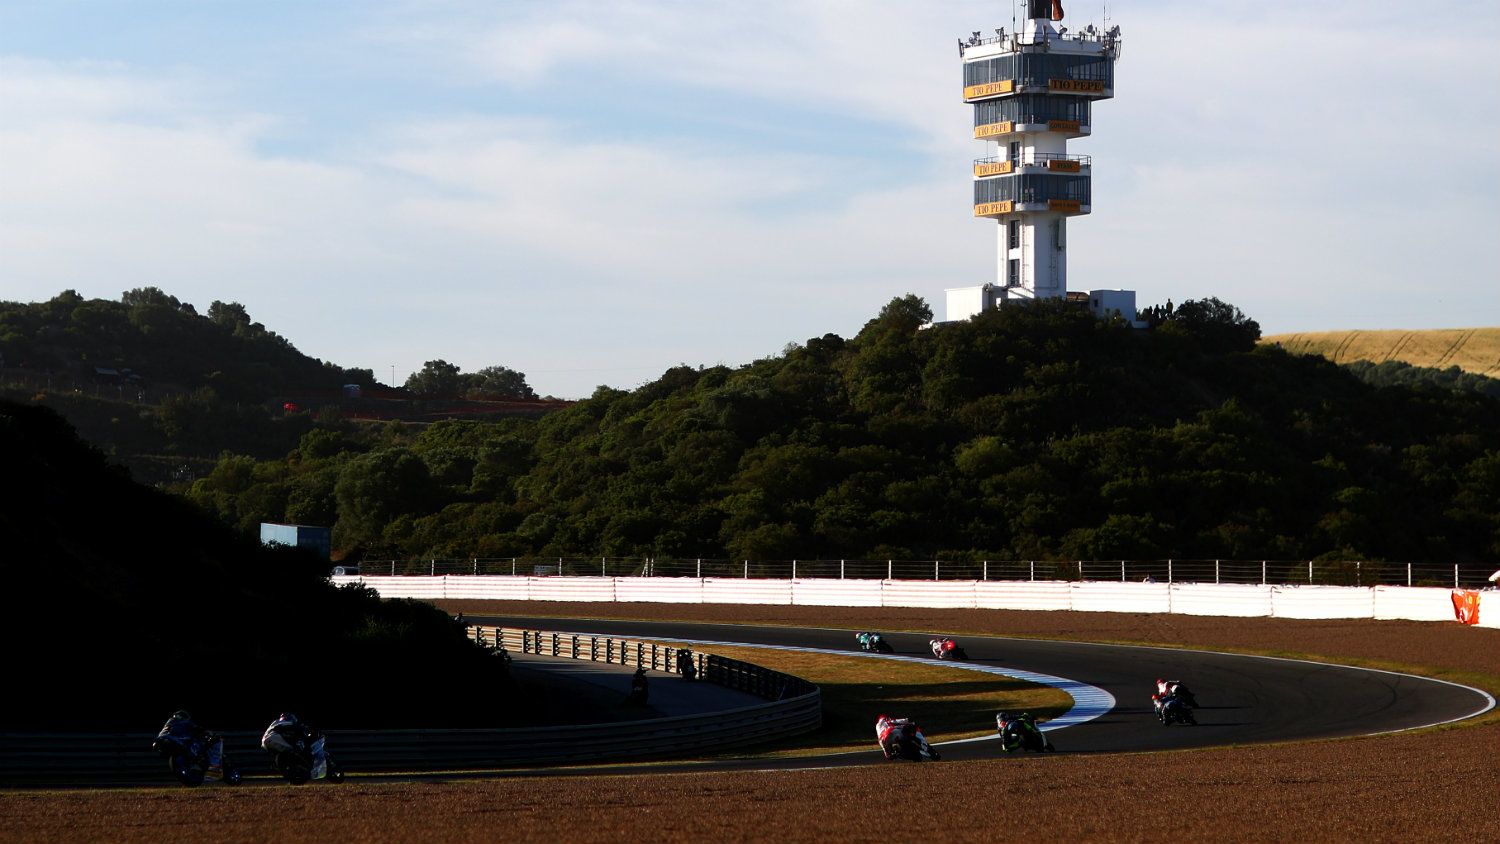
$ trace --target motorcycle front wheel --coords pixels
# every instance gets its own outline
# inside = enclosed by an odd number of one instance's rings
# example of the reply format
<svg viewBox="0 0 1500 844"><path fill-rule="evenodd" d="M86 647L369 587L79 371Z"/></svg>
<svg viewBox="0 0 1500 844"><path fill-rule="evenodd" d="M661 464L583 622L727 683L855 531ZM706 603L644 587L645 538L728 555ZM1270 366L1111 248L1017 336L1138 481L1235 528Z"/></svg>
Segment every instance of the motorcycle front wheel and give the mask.
<svg viewBox="0 0 1500 844"><path fill-rule="evenodd" d="M179 756L173 756L170 761L172 772L181 784L190 787L201 785L204 779L204 773L202 769L188 763L185 757Z"/></svg>

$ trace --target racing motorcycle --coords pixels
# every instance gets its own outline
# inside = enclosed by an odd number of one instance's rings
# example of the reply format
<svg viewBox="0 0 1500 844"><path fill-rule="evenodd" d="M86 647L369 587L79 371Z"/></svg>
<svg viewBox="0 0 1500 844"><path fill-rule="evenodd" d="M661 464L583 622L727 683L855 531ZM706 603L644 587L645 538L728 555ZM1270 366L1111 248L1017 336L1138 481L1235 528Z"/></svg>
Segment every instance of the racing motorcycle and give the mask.
<svg viewBox="0 0 1500 844"><path fill-rule="evenodd" d="M292 731L279 729L283 722L272 723L262 738L262 746L272 756L274 769L291 785L302 785L311 780L324 779L332 783L341 783L345 773L337 765L326 749L326 738L320 731L310 730L301 737Z"/></svg>
<svg viewBox="0 0 1500 844"><path fill-rule="evenodd" d="M881 634L877 632L860 632L856 637L862 651L889 654L894 653L893 648L886 642Z"/></svg>
<svg viewBox="0 0 1500 844"><path fill-rule="evenodd" d="M242 772L234 766L223 750L223 738L212 733L201 739L188 739L167 735L158 736L152 743L153 750L168 759L169 767L178 781L187 787L201 785L206 779L216 779L227 785L239 785L242 780ZM211 761L216 758L219 763L217 767L211 766Z"/></svg>
<svg viewBox="0 0 1500 844"><path fill-rule="evenodd" d="M1159 714L1159 718L1164 726L1169 726L1174 723L1198 725L1190 707L1178 697L1174 695L1162 699Z"/></svg>
<svg viewBox="0 0 1500 844"><path fill-rule="evenodd" d="M941 756L928 742L918 726L905 718L895 722L883 716L877 723L877 735L882 734L882 729L889 730L889 748L882 743L882 749L889 761L904 759L915 762L940 760Z"/></svg>
<svg viewBox="0 0 1500 844"><path fill-rule="evenodd" d="M969 658L965 650L961 647L951 638L942 637L930 640L930 647L934 657L941 660L968 660Z"/></svg>
<svg viewBox="0 0 1500 844"><path fill-rule="evenodd" d="M998 733L1002 749L1009 754L1019 749L1029 752L1050 752L1056 750L1045 734L1037 725L1034 718L1028 715L1011 718L1000 712L996 717Z"/></svg>

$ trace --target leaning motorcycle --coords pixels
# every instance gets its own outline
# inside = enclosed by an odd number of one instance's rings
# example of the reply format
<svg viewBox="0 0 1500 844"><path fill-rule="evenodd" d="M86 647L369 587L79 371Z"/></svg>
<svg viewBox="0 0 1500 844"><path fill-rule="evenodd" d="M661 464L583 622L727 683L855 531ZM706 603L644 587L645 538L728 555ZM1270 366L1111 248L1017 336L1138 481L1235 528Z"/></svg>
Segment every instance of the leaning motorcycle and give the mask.
<svg viewBox="0 0 1500 844"><path fill-rule="evenodd" d="M302 785L311 780L324 779L332 783L341 783L345 774L337 765L326 747L326 737L317 732L306 741L292 741L279 732L268 730L262 738L262 745L272 757L275 770L292 785Z"/></svg>
<svg viewBox="0 0 1500 844"><path fill-rule="evenodd" d="M910 729L901 731L896 740L895 751L892 758L899 759L905 759L916 762L927 761L937 761L941 759L940 755L927 741L919 728L914 726Z"/></svg>
<svg viewBox="0 0 1500 844"><path fill-rule="evenodd" d="M930 641L930 647L935 658L942 660L968 660L969 658L965 650L961 647L951 638L939 638Z"/></svg>
<svg viewBox="0 0 1500 844"><path fill-rule="evenodd" d="M860 633L857 637L860 646L863 651L890 654L895 652L892 647L879 632Z"/></svg>
<svg viewBox="0 0 1500 844"><path fill-rule="evenodd" d="M1159 718L1164 726L1169 726L1174 723L1196 725L1198 724L1190 708L1181 700L1175 697L1167 697L1162 703Z"/></svg>
<svg viewBox="0 0 1500 844"><path fill-rule="evenodd" d="M242 774L223 751L223 741L221 737L210 734L203 740L185 739L163 734L153 741L152 748L160 755L168 759L170 770L179 782L189 787L200 785L207 779L216 779L228 785L239 785L242 780ZM210 764L213 757L217 757L219 765L216 769Z"/></svg>
<svg viewBox="0 0 1500 844"><path fill-rule="evenodd" d="M1002 749L1007 753L1023 750L1029 752L1050 752L1056 749L1034 721L1022 719L1014 719L997 726Z"/></svg>

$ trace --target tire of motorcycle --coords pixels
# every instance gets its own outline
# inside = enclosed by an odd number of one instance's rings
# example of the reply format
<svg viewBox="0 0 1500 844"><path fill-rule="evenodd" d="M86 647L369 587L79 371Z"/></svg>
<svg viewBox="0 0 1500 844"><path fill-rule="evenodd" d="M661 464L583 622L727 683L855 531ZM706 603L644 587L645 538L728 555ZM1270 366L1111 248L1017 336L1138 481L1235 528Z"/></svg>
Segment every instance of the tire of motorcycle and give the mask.
<svg viewBox="0 0 1500 844"><path fill-rule="evenodd" d="M204 779L204 773L202 769L189 764L183 756L172 756L169 762L173 774L182 785L190 787L201 785Z"/></svg>
<svg viewBox="0 0 1500 844"><path fill-rule="evenodd" d="M241 784L243 780L243 774L239 769L235 768L226 767L223 778L223 782L227 785L235 786Z"/></svg>
<svg viewBox="0 0 1500 844"><path fill-rule="evenodd" d="M344 772L330 760L327 763L327 777L328 781L335 784L344 782Z"/></svg>

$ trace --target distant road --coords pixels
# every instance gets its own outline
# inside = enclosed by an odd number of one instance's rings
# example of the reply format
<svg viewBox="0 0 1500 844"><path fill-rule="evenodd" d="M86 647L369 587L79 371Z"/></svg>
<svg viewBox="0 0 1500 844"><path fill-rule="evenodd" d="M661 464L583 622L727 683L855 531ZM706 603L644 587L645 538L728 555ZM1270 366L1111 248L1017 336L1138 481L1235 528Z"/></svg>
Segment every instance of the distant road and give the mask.
<svg viewBox="0 0 1500 844"><path fill-rule="evenodd" d="M1481 691L1436 680L1355 667L1202 651L964 635L960 641L974 661L1063 677L1100 687L1114 696L1118 705L1101 718L1053 733L1052 737L1061 752L1124 752L1353 736L1408 729L1477 715L1495 702ZM852 631L720 624L546 618L547 629L698 641L813 647L854 651ZM1195 692L1203 706L1197 713L1201 727L1162 727L1153 716L1150 695L1157 677L1179 679ZM890 633L886 637L899 654L925 655L927 646L926 634ZM944 748L946 758L982 758L1000 753L992 741ZM530 628L540 622L536 618L474 615L469 623ZM921 711L890 714L911 716L921 723Z"/></svg>

